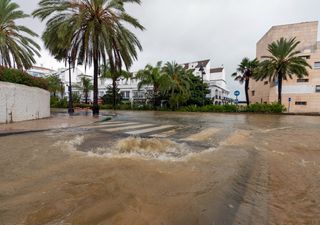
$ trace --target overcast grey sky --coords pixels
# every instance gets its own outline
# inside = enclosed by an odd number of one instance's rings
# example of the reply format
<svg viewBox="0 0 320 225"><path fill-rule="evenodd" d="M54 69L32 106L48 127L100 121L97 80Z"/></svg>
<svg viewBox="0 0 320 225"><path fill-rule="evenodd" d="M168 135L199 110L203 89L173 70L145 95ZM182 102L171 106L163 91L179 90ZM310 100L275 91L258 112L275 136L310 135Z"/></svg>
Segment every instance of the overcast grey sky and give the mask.
<svg viewBox="0 0 320 225"><path fill-rule="evenodd" d="M320 16L320 0L199 0L142 0L142 5L128 6L128 10L133 16L137 17L146 28L145 32L136 32L143 46L143 52L140 53L138 61L132 67L133 71L143 68L148 63L154 64L158 61L176 61L180 63L205 59L212 59L212 67L225 65L228 84L232 93L235 89L239 89L243 92L241 86L232 80L230 76L235 70L242 58L246 56L251 58L255 58L255 50L256 42L274 25L319 20ZM57 68L64 65L56 63L46 50L42 50L42 58L37 60L38 64L51 68ZM25 12L30 13L37 7L38 0L12 0L18 3ZM22 22L27 25L41 35L44 29L45 25L36 19L28 19Z"/></svg>

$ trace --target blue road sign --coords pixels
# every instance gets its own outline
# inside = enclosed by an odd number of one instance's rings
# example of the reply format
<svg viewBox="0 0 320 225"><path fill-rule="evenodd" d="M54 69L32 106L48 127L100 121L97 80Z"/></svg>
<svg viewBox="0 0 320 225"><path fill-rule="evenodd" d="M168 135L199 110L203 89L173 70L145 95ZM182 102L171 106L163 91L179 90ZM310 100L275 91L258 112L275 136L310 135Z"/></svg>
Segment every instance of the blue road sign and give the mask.
<svg viewBox="0 0 320 225"><path fill-rule="evenodd" d="M240 91L235 91L234 94L236 97L240 96Z"/></svg>

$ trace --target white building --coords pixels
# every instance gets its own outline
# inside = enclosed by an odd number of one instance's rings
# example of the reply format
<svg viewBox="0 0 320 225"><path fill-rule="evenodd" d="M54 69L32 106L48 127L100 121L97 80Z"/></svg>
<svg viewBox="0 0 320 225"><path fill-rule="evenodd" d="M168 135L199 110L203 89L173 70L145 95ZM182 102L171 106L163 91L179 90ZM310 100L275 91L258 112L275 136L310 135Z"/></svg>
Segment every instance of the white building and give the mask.
<svg viewBox="0 0 320 225"><path fill-rule="evenodd" d="M42 67L38 66L34 66L28 70L27 69L27 73L35 77L45 77L54 73L55 73L55 71L51 69L46 68L41 66Z"/></svg>
<svg viewBox="0 0 320 225"><path fill-rule="evenodd" d="M212 103L218 105L224 104L227 102L230 91L228 90L225 75L225 70L223 67L215 68L211 68L211 60L203 60L194 62L182 64L185 69L190 69L194 71L194 75L198 76L202 78L203 74L203 81L209 85L210 93L206 97L212 100ZM123 99L132 102L145 102L146 98L150 92L150 95L153 90L153 86L142 87L141 90L138 90L138 86L139 80L132 78L130 79L121 79L117 81L118 88L119 88L122 95ZM59 76L65 87L65 91L64 96L68 98L69 76L69 70L66 68L62 68L55 71L41 67L33 67L29 73L34 76L39 76L44 77L51 74L54 74ZM83 76L91 77L92 81L93 81L92 75L85 75L79 68L71 69L71 81L73 88L73 93L80 95L84 94L74 86L77 84L80 84L81 78ZM112 81L109 79L99 79L99 97L104 96L107 92L108 86L112 86ZM89 100L92 101L93 99L93 95L92 91L89 95Z"/></svg>
<svg viewBox="0 0 320 225"><path fill-rule="evenodd" d="M225 71L224 67L212 68L211 65L211 61L209 60L202 60L204 61L200 61L189 63L187 63L183 64L186 69L190 69L194 70L194 75L198 76L202 78L202 74L203 76L203 81L208 84L209 90L210 90L210 94L206 95L208 96L206 97L211 99L213 104L217 105L221 105L227 103L228 97L230 93L230 92L227 87L225 72Z"/></svg>
<svg viewBox="0 0 320 225"><path fill-rule="evenodd" d="M225 75L225 70L223 67L215 68L211 68L211 60L204 60L188 63L182 64L185 69L189 69L194 70L194 75L198 76L202 78L202 73L203 75L203 81L208 84L211 93L206 96L211 99L213 104L220 105L226 103L230 92L227 87ZM117 83L121 93L124 100L132 101L145 101L147 94L152 92L153 88L152 86L142 87L141 90L138 90L138 85L139 81L135 79L120 79ZM99 80L99 97L103 96L107 91L107 87L112 84L111 80ZM203 73L201 71L203 67Z"/></svg>

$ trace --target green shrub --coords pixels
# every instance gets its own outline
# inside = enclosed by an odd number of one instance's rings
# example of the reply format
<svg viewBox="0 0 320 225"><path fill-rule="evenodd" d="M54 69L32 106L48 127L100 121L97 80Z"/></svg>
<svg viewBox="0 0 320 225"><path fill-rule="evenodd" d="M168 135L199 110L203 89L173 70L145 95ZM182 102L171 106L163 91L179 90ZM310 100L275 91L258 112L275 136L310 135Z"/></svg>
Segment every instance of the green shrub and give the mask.
<svg viewBox="0 0 320 225"><path fill-rule="evenodd" d="M238 111L237 106L233 105L208 105L200 107L194 105L192 106L187 106L180 109L180 111L189 112L236 112Z"/></svg>
<svg viewBox="0 0 320 225"><path fill-rule="evenodd" d="M244 112L264 113L281 113L287 110L286 109L283 105L282 105L278 103L267 104L263 104L257 103L256 104L252 104L248 106L243 109Z"/></svg>
<svg viewBox="0 0 320 225"><path fill-rule="evenodd" d="M281 113L285 111L286 109L284 106L277 103L267 104L260 104L256 103L258 104L253 104L248 106L242 107L234 105L208 105L200 107L194 106L194 105L181 108L179 111L188 112L218 112L222 113L227 112L243 112L264 113Z"/></svg>
<svg viewBox="0 0 320 225"><path fill-rule="evenodd" d="M30 75L25 72L15 69L8 68L4 67L0 67L0 81L13 83L20 84L28 86L41 88L47 90L48 90L48 82L46 79L42 78L34 77Z"/></svg>
<svg viewBox="0 0 320 225"><path fill-rule="evenodd" d="M68 106L68 102L67 98L60 99L60 98L52 96L50 99L50 104L51 108L67 108Z"/></svg>

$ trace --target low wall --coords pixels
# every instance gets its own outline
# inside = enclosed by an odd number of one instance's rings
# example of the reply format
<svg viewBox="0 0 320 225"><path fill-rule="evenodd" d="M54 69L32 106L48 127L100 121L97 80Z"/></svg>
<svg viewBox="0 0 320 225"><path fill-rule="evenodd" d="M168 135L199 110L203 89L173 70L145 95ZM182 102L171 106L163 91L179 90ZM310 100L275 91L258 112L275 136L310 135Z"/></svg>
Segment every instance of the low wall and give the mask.
<svg viewBox="0 0 320 225"><path fill-rule="evenodd" d="M6 123L37 119L41 118L50 117L50 94L48 91L38 88L22 85L4 82L0 82L0 123Z"/></svg>

